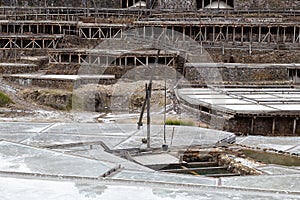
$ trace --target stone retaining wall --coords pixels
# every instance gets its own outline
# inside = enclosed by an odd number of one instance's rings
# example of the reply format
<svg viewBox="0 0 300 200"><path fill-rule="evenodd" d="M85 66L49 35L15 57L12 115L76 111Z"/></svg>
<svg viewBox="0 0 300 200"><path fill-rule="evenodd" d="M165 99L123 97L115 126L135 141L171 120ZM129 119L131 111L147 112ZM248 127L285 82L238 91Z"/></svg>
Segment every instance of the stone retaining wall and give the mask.
<svg viewBox="0 0 300 200"><path fill-rule="evenodd" d="M44 1L36 0L20 0L16 2L18 2L18 6L45 6L45 2L46 4L46 6L58 6L68 7L66 6L73 7L86 7L86 4L88 7L107 8L113 8L117 5L119 5L119 0L96 0L92 1L86 0L48 0ZM7 0L1 0L0 3L0 5L5 6L15 6L15 2L17 1Z"/></svg>
<svg viewBox="0 0 300 200"><path fill-rule="evenodd" d="M186 67L184 73L186 78L193 83L204 83L208 81L212 82L221 83L226 82L227 84L234 83L264 82L277 81L279 82L288 81L288 71L286 67L271 66L267 67L252 67L244 66L238 67L240 66L230 67L224 66L218 67L212 68L214 67L208 67L202 66L204 67L196 67L198 68L190 67ZM220 76L222 77L218 76L218 72Z"/></svg>
<svg viewBox="0 0 300 200"><path fill-rule="evenodd" d="M56 88L69 90L73 90L74 85L74 81L72 80L63 80L51 79L47 79L31 78L21 77L3 76L4 80L18 84L22 86L35 86L49 88Z"/></svg>
<svg viewBox="0 0 300 200"><path fill-rule="evenodd" d="M229 50L225 50L224 54L222 54L222 50L220 49L206 49L206 50L209 54L213 60L214 62L219 63L223 62L226 63L300 63L300 51L286 50L252 50L251 55L249 55L249 50L233 49Z"/></svg>
<svg viewBox="0 0 300 200"><path fill-rule="evenodd" d="M47 88L63 89L71 91L75 88L85 84L95 84L95 83L107 85L110 84L114 84L116 81L116 79L82 79L78 80L62 79L53 79L49 78L45 79L41 78L33 78L21 77L7 76L3 76L4 80L11 82L16 83L22 86L36 86L40 87Z"/></svg>
<svg viewBox="0 0 300 200"><path fill-rule="evenodd" d="M12 74L25 73L29 73L34 72L38 70L38 66L33 64L31 65L27 64L21 65L15 64L14 66L13 63L11 64L6 64L8 65L2 64L0 64L0 74Z"/></svg>
<svg viewBox="0 0 300 200"><path fill-rule="evenodd" d="M194 0L161 0L161 3L160 8L167 9L184 10L196 10L196 4Z"/></svg>
<svg viewBox="0 0 300 200"><path fill-rule="evenodd" d="M248 1L242 0L235 0L235 10L291 10L289 9L295 10L299 10L300 8L300 1L296 0L246 0Z"/></svg>
<svg viewBox="0 0 300 200"><path fill-rule="evenodd" d="M92 1L84 0L51 0L44 1L34 0L22 0L18 1L18 6L45 6L45 1L47 6L62 6L85 7L110 8L120 8L120 0L96 0ZM234 0L234 9L237 10L296 10L300 10L300 1L296 0L295 1L289 0ZM196 10L196 2L200 0L160 0L161 4L159 5L159 1L155 4L160 8L180 10ZM0 1L0 5L5 6L15 6L15 1L7 0Z"/></svg>
<svg viewBox="0 0 300 200"><path fill-rule="evenodd" d="M295 135L293 132L294 123L295 117L291 116L273 116L275 117L269 116L271 117L253 117L240 117L236 117L226 121L224 129L227 131L237 133L235 134L249 135L247 134L256 135L279 136L299 136L300 134L300 124L298 120L296 124ZM273 131L273 121L275 118L275 128ZM253 120L253 129L252 126L252 118Z"/></svg>

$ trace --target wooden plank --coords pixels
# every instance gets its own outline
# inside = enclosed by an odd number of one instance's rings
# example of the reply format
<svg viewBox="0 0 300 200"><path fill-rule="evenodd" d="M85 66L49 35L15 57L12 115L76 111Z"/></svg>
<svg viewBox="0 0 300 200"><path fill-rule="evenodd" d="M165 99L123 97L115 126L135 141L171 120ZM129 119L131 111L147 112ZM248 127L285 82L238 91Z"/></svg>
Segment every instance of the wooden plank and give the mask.
<svg viewBox="0 0 300 200"><path fill-rule="evenodd" d="M224 167L200 167L198 168L191 168L177 169L161 170L163 172L171 172L175 173L184 172L199 171L204 171L213 170L224 169L224 170L228 168Z"/></svg>

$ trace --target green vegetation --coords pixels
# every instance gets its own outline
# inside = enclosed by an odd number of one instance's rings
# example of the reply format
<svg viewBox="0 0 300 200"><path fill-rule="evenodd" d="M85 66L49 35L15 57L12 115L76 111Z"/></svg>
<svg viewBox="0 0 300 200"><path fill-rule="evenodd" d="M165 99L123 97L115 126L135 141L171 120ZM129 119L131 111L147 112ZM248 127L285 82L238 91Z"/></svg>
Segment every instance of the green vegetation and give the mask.
<svg viewBox="0 0 300 200"><path fill-rule="evenodd" d="M69 97L67 102L66 109L67 111L71 111L73 107L72 103L73 105L73 100L72 96L74 95L71 95L70 99Z"/></svg>
<svg viewBox="0 0 300 200"><path fill-rule="evenodd" d="M167 119L165 123L167 125L177 125L188 126L192 126L195 124L191 121L184 121L178 120L174 119L176 120L172 119Z"/></svg>
<svg viewBox="0 0 300 200"><path fill-rule="evenodd" d="M14 104L14 103L10 98L10 97L5 94L1 92L0 93L0 107L4 107L10 105L10 104Z"/></svg>

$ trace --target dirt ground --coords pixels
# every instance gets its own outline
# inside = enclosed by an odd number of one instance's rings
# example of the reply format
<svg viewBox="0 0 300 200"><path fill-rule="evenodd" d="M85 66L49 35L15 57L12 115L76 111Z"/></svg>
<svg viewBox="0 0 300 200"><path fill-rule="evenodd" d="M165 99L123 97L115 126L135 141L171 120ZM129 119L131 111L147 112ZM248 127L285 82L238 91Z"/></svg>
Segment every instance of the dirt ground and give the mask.
<svg viewBox="0 0 300 200"><path fill-rule="evenodd" d="M87 122L110 123L131 123L136 124L139 118L141 109L145 96L145 82L133 83L124 83L117 85L86 85L72 92L78 96L85 97L90 95L96 90L100 92L106 96L117 97L109 102L115 108L105 112L95 112L95 110L81 110L73 104L74 108L70 110L58 110L51 107L47 106L30 99L31 98L24 99L24 90L29 91L39 90L39 88L25 88L9 83L9 84L1 80L0 83L0 91L8 95L14 102L14 104L0 108L0 121L21 121L44 122ZM196 117L187 113L183 112L180 113L175 111L173 102L170 97L170 90L167 90L166 116L164 116L164 83L158 81L153 84L151 100L151 124L163 124L165 119L168 120L177 120L191 123L195 126L207 127L199 122ZM146 111L144 114L143 123L146 124ZM120 109L120 107L124 107L125 105L126 109Z"/></svg>

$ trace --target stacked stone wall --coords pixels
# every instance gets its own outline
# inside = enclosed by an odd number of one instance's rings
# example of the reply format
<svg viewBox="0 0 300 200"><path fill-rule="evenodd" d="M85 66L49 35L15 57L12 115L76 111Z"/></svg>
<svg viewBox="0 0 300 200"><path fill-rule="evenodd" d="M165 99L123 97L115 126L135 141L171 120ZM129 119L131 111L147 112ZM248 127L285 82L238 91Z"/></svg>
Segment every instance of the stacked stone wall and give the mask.
<svg viewBox="0 0 300 200"><path fill-rule="evenodd" d="M108 8L113 8L117 6L118 5L120 5L118 0L96 0L92 1L86 0L48 0L44 1L36 0L22 0L18 1L18 6L54 6L61 7L59 6L66 7L87 7ZM0 3L1 6L15 6L15 1L9 0L1 0Z"/></svg>
<svg viewBox="0 0 300 200"><path fill-rule="evenodd" d="M216 62L220 62L229 63L227 62L236 63L300 63L300 51L286 50L252 50L251 54L250 55L248 50L244 50L236 49L226 50L223 54L221 49L206 49L206 50L209 54L215 63Z"/></svg>
<svg viewBox="0 0 300 200"><path fill-rule="evenodd" d="M300 0L291 1L293 0L234 0L234 9L237 10L300 10ZM61 6L84 7L87 5L88 7L107 8L120 8L120 0L96 0L92 1L86 0L46 0L46 6ZM157 7L166 9L185 10L196 10L197 5L196 0L161 0L156 2ZM45 6L45 1L35 0L22 0L18 1L18 6ZM6 0L1 0L0 5L5 6L15 6L16 1Z"/></svg>
<svg viewBox="0 0 300 200"><path fill-rule="evenodd" d="M234 119L226 120L225 124L224 126L226 131L234 132L235 133L239 135L247 135L251 133L251 123L252 119L250 117L247 117L243 118L239 118L239 120Z"/></svg>
<svg viewBox="0 0 300 200"><path fill-rule="evenodd" d="M243 135L247 135L249 134L256 135L279 136L299 136L300 132L300 124L297 122L295 133L293 133L294 119L294 117L273 117L269 116L271 117L256 117L253 122L253 130L252 127L252 118L250 117L236 117L225 121L225 127L224 125L226 131L232 132ZM273 127L273 121L275 118L275 127ZM274 130L272 129L275 128Z"/></svg>
<svg viewBox="0 0 300 200"><path fill-rule="evenodd" d="M300 8L300 1L298 0L235 0L235 10L291 10L289 9L295 10L299 10Z"/></svg>
<svg viewBox="0 0 300 200"><path fill-rule="evenodd" d="M19 65L17 64L14 66L10 64L10 65L1 64L3 65L0 65L0 73L3 74L14 74L25 73L29 73L37 71L40 68L36 65Z"/></svg>
<svg viewBox="0 0 300 200"><path fill-rule="evenodd" d="M228 67L208 68L204 66L202 67L196 67L198 68L190 67L185 68L185 78L193 83L203 84L209 80L210 82L223 83L244 83L273 82L271 81L283 82L288 81L288 72L287 68L283 67L275 67L273 66L261 68L246 67ZM214 71L222 76L220 78L217 74L211 74L211 71Z"/></svg>
<svg viewBox="0 0 300 200"><path fill-rule="evenodd" d="M184 10L196 10L196 2L193 0L161 0L161 5L159 5L160 8L167 9Z"/></svg>

